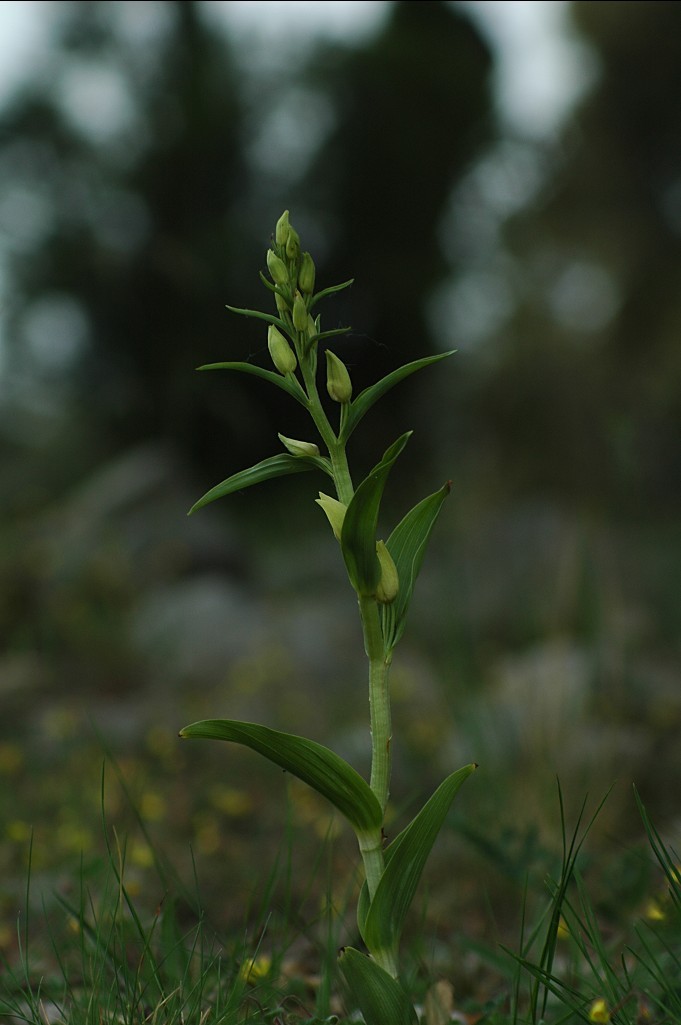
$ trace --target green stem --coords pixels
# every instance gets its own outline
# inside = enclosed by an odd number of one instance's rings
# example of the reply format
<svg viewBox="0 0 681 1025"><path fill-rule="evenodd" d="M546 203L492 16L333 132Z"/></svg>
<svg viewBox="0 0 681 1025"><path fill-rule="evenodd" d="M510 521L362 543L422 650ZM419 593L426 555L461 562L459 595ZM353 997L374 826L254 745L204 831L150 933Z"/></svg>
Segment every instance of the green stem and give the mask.
<svg viewBox="0 0 681 1025"><path fill-rule="evenodd" d="M384 812L388 803L391 769L391 715L388 685L389 659L386 659L377 602L372 598L360 596L359 603L364 632L365 648L369 662L369 690L372 755L372 761L370 785Z"/></svg>
<svg viewBox="0 0 681 1025"><path fill-rule="evenodd" d="M359 595L358 599L366 652L369 663L369 693L372 758L370 785L384 813L388 802L391 770L391 718L388 685L389 660L386 656L377 602L372 598ZM354 493L344 442L339 441L330 424L322 406L317 389L314 362L302 360L301 368L308 397L310 414L329 452L338 499L346 505L350 503ZM384 860L381 837L366 844L359 843L370 898L372 900L384 869ZM394 975L395 967L391 954L390 963L383 966ZM344 417L341 410L341 424Z"/></svg>

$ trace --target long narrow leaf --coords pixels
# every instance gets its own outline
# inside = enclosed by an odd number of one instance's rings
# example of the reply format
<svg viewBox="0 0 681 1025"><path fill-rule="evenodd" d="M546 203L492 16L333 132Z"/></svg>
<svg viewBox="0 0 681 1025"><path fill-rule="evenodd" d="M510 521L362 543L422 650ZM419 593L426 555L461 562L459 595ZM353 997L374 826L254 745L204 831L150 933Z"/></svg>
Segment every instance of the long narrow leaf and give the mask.
<svg viewBox="0 0 681 1025"><path fill-rule="evenodd" d="M198 500L189 511L189 515L213 501L271 478L318 469L331 474L330 462L322 456L296 456L286 453L280 453L233 475L211 489Z"/></svg>
<svg viewBox="0 0 681 1025"><path fill-rule="evenodd" d="M332 294L334 294L352 285L355 279L348 279L348 280L338 285L330 286L315 294L312 298L309 307L310 310L322 299Z"/></svg>
<svg viewBox="0 0 681 1025"><path fill-rule="evenodd" d="M427 859L453 800L462 784L475 769L476 764L469 764L447 777L410 823L389 846L384 853L385 867L372 901L367 909L366 893L358 908L358 922L365 942L372 954L396 949L407 913L412 901Z"/></svg>
<svg viewBox="0 0 681 1025"><path fill-rule="evenodd" d="M260 311L234 307L226 304L226 307L229 311L243 316L256 318L275 325L281 330L288 331L286 323L278 316Z"/></svg>
<svg viewBox="0 0 681 1025"><path fill-rule="evenodd" d="M301 779L326 798L342 813L358 834L366 835L380 833L382 814L379 802L364 779L346 761L329 749L315 742L299 736L285 733L258 724L229 720L204 720L185 727L180 733L180 737L214 739L238 743L250 748Z"/></svg>
<svg viewBox="0 0 681 1025"><path fill-rule="evenodd" d="M225 370L236 371L249 374L263 379L287 392L308 409L309 403L304 391L294 374L283 375L246 362L219 362L200 366L197 370Z"/></svg>
<svg viewBox="0 0 681 1025"><path fill-rule="evenodd" d="M339 965L351 993L359 1006L365 1025L417 1025L418 1019L414 1008L398 981L376 963L352 947L344 947L339 959Z"/></svg>
<svg viewBox="0 0 681 1025"><path fill-rule="evenodd" d="M408 441L411 431L403 435L387 449L381 461L376 465L357 489L346 511L341 534L341 548L351 582L358 592L365 595L374 595L380 579L380 569L376 552L376 533L379 508L386 480L391 468Z"/></svg>
<svg viewBox="0 0 681 1025"><path fill-rule="evenodd" d="M347 441L351 434L367 411L388 391L402 380L421 369L452 355L455 349L447 352L423 358L400 367L360 393L350 405L348 413L340 440Z"/></svg>
<svg viewBox="0 0 681 1025"><path fill-rule="evenodd" d="M451 485L448 481L440 490L424 499L411 509L392 532L386 543L388 549L397 569L399 581L399 590L395 601L382 607L383 630L387 650L391 650L401 638L406 624L407 613L412 596L415 582L423 562L429 538L444 501L450 491Z"/></svg>

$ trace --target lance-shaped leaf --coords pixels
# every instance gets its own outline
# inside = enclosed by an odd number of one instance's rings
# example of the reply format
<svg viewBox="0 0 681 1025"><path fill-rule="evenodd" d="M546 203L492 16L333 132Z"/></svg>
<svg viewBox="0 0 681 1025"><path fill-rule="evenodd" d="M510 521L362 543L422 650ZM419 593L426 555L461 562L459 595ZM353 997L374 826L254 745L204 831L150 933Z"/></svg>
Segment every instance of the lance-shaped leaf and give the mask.
<svg viewBox="0 0 681 1025"><path fill-rule="evenodd" d="M369 950L377 957L396 950L407 913L412 901L427 859L455 796L464 781L477 767L471 763L447 777L411 822L385 850L385 868L370 904L365 884L360 895L357 914L360 931Z"/></svg>
<svg viewBox="0 0 681 1025"><path fill-rule="evenodd" d="M308 409L309 401L297 378L292 374L285 375L245 362L219 362L200 366L197 370L230 370L249 374L263 379L285 391Z"/></svg>
<svg viewBox="0 0 681 1025"><path fill-rule="evenodd" d="M440 490L425 498L409 511L393 531L387 541L386 546L397 568L400 585L395 601L381 607L383 632L387 651L391 650L401 638L406 624L407 614L415 583L423 561L429 538L443 503L450 491L451 482L447 482Z"/></svg>
<svg viewBox="0 0 681 1025"><path fill-rule="evenodd" d="M198 500L189 511L189 515L215 500L271 478L317 469L331 474L330 460L320 456L295 456L288 453L282 453L262 461L247 469L233 475L211 489Z"/></svg>
<svg viewBox="0 0 681 1025"><path fill-rule="evenodd" d="M360 393L350 405L345 419L340 437L341 441L346 442L367 411L389 390L405 378L423 368L452 355L455 349L447 352L423 358L400 367Z"/></svg>
<svg viewBox="0 0 681 1025"><path fill-rule="evenodd" d="M226 308L231 312L247 317L256 318L275 325L284 331L288 330L287 326L283 320L275 315L259 311L242 308L236 308L226 304ZM261 275L266 284L272 291L276 291L273 285L269 282Z"/></svg>
<svg viewBox="0 0 681 1025"><path fill-rule="evenodd" d="M254 723L220 719L200 721L186 727L180 733L180 737L215 739L237 743L252 749L302 780L327 799L342 813L359 836L380 835L382 813L379 802L362 776L340 756L322 745L303 737L285 733Z"/></svg>
<svg viewBox="0 0 681 1025"><path fill-rule="evenodd" d="M339 959L339 965L351 993L358 1005L366 1025L417 1025L418 1019L414 1008L398 981L375 962L352 947L344 947Z"/></svg>
<svg viewBox="0 0 681 1025"><path fill-rule="evenodd" d="M381 461L376 465L357 489L346 511L341 534L341 548L351 583L360 594L372 596L375 592L380 578L380 567L376 553L376 532L380 504L387 477L395 461L404 448L411 434L407 432L403 435L386 450Z"/></svg>
<svg viewBox="0 0 681 1025"><path fill-rule="evenodd" d="M332 294L334 294L352 285L355 279L348 279L348 280L338 285L328 287L315 294L312 298L309 307L310 310L322 299Z"/></svg>

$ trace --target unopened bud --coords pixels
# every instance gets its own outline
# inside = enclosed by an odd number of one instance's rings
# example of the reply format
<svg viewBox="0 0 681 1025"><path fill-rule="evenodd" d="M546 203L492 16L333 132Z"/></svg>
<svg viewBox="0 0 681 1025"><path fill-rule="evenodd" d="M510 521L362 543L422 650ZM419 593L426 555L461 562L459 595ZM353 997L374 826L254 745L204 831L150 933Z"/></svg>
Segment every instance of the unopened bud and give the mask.
<svg viewBox="0 0 681 1025"><path fill-rule="evenodd" d="M268 348L273 362L277 370L283 375L294 372L297 366L297 360L294 352L286 339L276 327L275 325L271 324L268 330Z"/></svg>
<svg viewBox="0 0 681 1025"><path fill-rule="evenodd" d="M308 337L311 338L318 334L319 330L318 325L314 318L308 313L307 331Z"/></svg>
<svg viewBox="0 0 681 1025"><path fill-rule="evenodd" d="M278 246L285 246L288 238L290 228L289 221L289 211L285 210L277 222L275 230L275 241Z"/></svg>
<svg viewBox="0 0 681 1025"><path fill-rule="evenodd" d="M299 256L300 250L300 242L299 235L290 224L286 245L286 255L289 260L295 260Z"/></svg>
<svg viewBox="0 0 681 1025"><path fill-rule="evenodd" d="M293 324L297 331L306 331L308 326L308 313L305 301L300 293L296 290L293 307Z"/></svg>
<svg viewBox="0 0 681 1025"><path fill-rule="evenodd" d="M377 601L383 604L391 604L395 599L399 590L399 579L396 566L384 542L380 539L375 547L380 567L380 577L375 596Z"/></svg>
<svg viewBox="0 0 681 1025"><path fill-rule="evenodd" d="M295 456L319 456L319 449L316 444L288 438L279 433L278 437L289 453Z"/></svg>
<svg viewBox="0 0 681 1025"><path fill-rule="evenodd" d="M269 249L266 257L268 269L275 284L282 286L289 286L289 276L286 266L282 260L275 254L273 250Z"/></svg>
<svg viewBox="0 0 681 1025"><path fill-rule="evenodd" d="M275 294L275 301L278 312L283 316L285 313L290 312L289 304L283 296L277 291Z"/></svg>
<svg viewBox="0 0 681 1025"><path fill-rule="evenodd" d="M321 507L325 513L333 531L335 537L340 543L342 529L347 507L339 501L325 494L320 492L319 498L315 500Z"/></svg>
<svg viewBox="0 0 681 1025"><path fill-rule="evenodd" d="M326 353L327 365L327 388L329 396L335 401L341 403L346 403L350 401L352 394L352 385L349 374L347 369L340 359L331 351L327 349Z"/></svg>
<svg viewBox="0 0 681 1025"><path fill-rule="evenodd" d="M301 266L298 278L298 284L301 291L307 294L312 294L314 290L315 278L315 265L309 253L305 252L302 256Z"/></svg>

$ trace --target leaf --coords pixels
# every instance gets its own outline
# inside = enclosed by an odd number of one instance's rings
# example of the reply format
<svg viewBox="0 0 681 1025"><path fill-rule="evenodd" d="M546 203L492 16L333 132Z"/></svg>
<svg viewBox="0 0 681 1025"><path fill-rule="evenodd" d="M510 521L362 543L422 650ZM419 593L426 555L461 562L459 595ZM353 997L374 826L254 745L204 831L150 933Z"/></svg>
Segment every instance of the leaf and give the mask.
<svg viewBox="0 0 681 1025"><path fill-rule="evenodd" d="M219 362L200 366L197 370L229 370L241 372L259 377L282 389L291 395L307 409L309 405L308 398L296 377L292 374L282 375L276 372L245 362Z"/></svg>
<svg viewBox="0 0 681 1025"><path fill-rule="evenodd" d="M204 720L185 727L180 733L180 737L215 739L238 743L250 748L298 777L331 802L345 817L357 833L363 835L380 833L382 818L381 806L367 783L352 766L328 748L306 738L281 732L258 724L229 720Z"/></svg>
<svg viewBox="0 0 681 1025"><path fill-rule="evenodd" d="M354 281L354 278L335 286L330 286L315 294L312 298L309 307L310 311L315 306L318 301L332 294L334 294L352 285Z"/></svg>
<svg viewBox="0 0 681 1025"><path fill-rule="evenodd" d="M412 597L414 585L422 564L430 535L439 514L441 507L451 488L451 482L447 482L440 490L425 498L409 511L393 531L385 544L398 570L399 590L395 601L381 608L383 632L387 651L391 650L401 638L405 627L409 605Z"/></svg>
<svg viewBox="0 0 681 1025"><path fill-rule="evenodd" d="M362 595L374 595L381 575L376 551L376 530L381 499L387 477L395 461L404 448L412 432L408 432L403 435L387 449L381 460L358 487L346 511L341 534L341 546L349 577L356 590Z"/></svg>
<svg viewBox="0 0 681 1025"><path fill-rule="evenodd" d="M253 317L275 325L284 331L289 331L286 323L278 316L259 311L234 307L226 304L226 308L231 312L247 317ZM272 287L267 281L268 287Z"/></svg>
<svg viewBox="0 0 681 1025"><path fill-rule="evenodd" d="M282 453L262 461L247 469L233 475L211 489L194 504L189 511L189 515L215 500L271 478L317 469L331 474L329 459L319 456L294 456L288 453Z"/></svg>
<svg viewBox="0 0 681 1025"><path fill-rule="evenodd" d="M385 868L370 905L366 892L360 894L358 909L358 922L362 936L369 950L377 957L384 951L396 950L407 913L412 901L428 856L437 837L453 799L464 781L476 768L476 764L470 764L456 771L444 780L411 822L384 851Z"/></svg>
<svg viewBox="0 0 681 1025"><path fill-rule="evenodd" d="M423 358L400 367L360 393L350 405L339 441L346 442L367 411L388 391L402 380L421 369L431 364L439 361L453 354L457 350L452 350L447 352Z"/></svg>
<svg viewBox="0 0 681 1025"><path fill-rule="evenodd" d="M366 1025L418 1025L418 1019L414 1008L398 981L375 962L352 947L344 947L339 959L339 965L348 986L359 1007Z"/></svg>
<svg viewBox="0 0 681 1025"><path fill-rule="evenodd" d="M340 327L342 328L333 329L326 331L324 331L314 336L317 341L320 341L330 337L344 334L348 333L352 329L349 327Z"/></svg>

